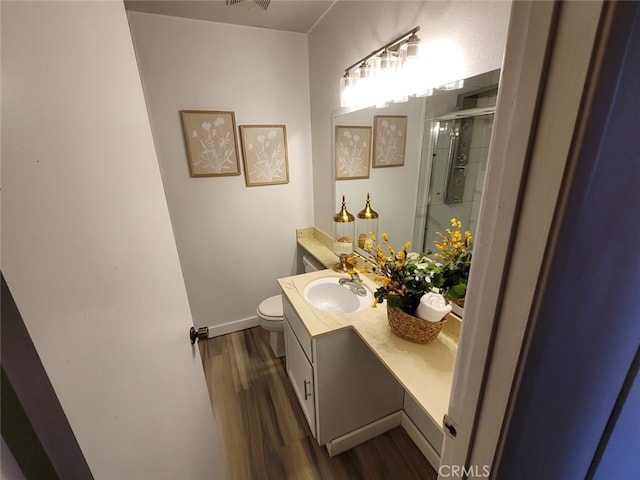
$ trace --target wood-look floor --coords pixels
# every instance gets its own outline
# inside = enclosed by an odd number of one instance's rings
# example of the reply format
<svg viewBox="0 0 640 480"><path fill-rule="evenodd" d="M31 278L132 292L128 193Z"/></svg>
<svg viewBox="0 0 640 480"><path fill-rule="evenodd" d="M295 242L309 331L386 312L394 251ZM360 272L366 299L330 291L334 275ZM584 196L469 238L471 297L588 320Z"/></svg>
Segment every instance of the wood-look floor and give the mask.
<svg viewBox="0 0 640 480"><path fill-rule="evenodd" d="M332 458L313 438L286 374L284 359L274 358L269 347L267 333L259 327L199 342L205 373L228 479L233 480L351 480L386 480L437 479L436 473L407 435L400 427Z"/></svg>

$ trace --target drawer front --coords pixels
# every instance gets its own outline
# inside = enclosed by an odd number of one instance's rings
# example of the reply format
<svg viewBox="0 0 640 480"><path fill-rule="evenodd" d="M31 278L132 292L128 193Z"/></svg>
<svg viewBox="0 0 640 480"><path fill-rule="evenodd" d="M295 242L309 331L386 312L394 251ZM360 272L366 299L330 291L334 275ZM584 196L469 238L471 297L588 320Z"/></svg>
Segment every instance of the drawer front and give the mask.
<svg viewBox="0 0 640 480"><path fill-rule="evenodd" d="M313 435L316 436L315 401L315 396L313 376L313 369L294 333L289 322L285 319L284 323L286 358L286 366L288 375Z"/></svg>
<svg viewBox="0 0 640 480"><path fill-rule="evenodd" d="M283 293L283 315L289 321L290 326L298 340L298 341L310 362L313 362L311 342L311 338L306 328L293 308L290 302Z"/></svg>

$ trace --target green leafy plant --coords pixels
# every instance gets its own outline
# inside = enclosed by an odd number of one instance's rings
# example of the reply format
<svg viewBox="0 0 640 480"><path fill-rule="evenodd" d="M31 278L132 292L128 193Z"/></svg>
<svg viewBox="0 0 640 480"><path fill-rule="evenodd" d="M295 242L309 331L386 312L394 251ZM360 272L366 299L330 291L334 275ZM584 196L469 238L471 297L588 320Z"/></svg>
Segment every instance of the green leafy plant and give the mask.
<svg viewBox="0 0 640 480"><path fill-rule="evenodd" d="M432 277L433 286L439 290L447 299L455 301L463 300L466 294L472 255L472 234L467 230L462 232L462 223L455 218L451 218L451 228L446 228L446 234L437 231L437 235L442 239L434 242L437 252L433 255L441 261Z"/></svg>

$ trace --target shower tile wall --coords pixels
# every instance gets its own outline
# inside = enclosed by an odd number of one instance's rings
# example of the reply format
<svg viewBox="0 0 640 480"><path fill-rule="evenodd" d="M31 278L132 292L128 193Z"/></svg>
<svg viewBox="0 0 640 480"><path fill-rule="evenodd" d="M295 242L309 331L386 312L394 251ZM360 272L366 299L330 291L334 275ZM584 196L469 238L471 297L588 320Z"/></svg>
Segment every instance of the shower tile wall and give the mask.
<svg viewBox="0 0 640 480"><path fill-rule="evenodd" d="M453 125L453 121L441 122L432 168L427 225L424 247L425 250L434 249L433 241L438 239L436 232L443 231L450 226L450 219L454 217L463 222L463 227L475 233L482 194L493 121L493 115L475 117L465 181L465 185L462 203L444 204L450 140L450 129ZM488 102L495 101L489 98Z"/></svg>

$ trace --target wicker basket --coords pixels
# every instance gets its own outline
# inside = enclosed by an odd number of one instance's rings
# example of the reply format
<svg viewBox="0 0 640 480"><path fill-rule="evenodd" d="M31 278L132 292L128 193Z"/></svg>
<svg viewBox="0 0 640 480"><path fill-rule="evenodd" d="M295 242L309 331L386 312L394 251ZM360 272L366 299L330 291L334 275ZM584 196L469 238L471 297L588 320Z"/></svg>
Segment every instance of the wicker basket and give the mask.
<svg viewBox="0 0 640 480"><path fill-rule="evenodd" d="M394 334L406 340L416 343L424 344L429 342L436 338L442 329L447 320L448 316L446 316L439 322L431 322L420 319L408 314L401 309L396 307L391 307L387 305L388 322Z"/></svg>

